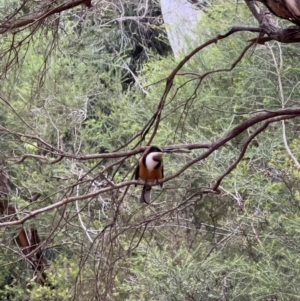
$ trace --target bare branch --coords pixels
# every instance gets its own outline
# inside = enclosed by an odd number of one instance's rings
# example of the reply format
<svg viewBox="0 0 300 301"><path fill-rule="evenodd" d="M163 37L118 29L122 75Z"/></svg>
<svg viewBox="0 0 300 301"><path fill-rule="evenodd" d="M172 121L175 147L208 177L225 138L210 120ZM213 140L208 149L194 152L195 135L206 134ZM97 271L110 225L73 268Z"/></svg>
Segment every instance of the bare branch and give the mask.
<svg viewBox="0 0 300 301"><path fill-rule="evenodd" d="M257 0L257 1L262 3L268 8L271 13L280 18L285 19L297 25L300 25L300 20L299 15L300 17L300 12L298 0L291 0L293 1L287 0L275 0L277 1L271 0Z"/></svg>
<svg viewBox="0 0 300 301"><path fill-rule="evenodd" d="M156 113L152 117L148 125L144 129L143 136L145 137L154 123L154 129L152 134L147 144L147 146L151 144L155 136L160 122L161 116L165 103L173 85L174 79L177 74L182 67L195 55L200 51L206 47L210 45L218 42L218 41L226 38L234 33L242 31L247 31L249 28L251 32L258 30L250 26L250 28L246 27L234 27L224 35L219 35L196 48L182 60L170 74L166 81L166 87L163 95L158 106Z"/></svg>
<svg viewBox="0 0 300 301"><path fill-rule="evenodd" d="M242 150L239 156L231 166L220 176L216 182L216 183L213 188L213 190L216 190L219 186L224 178L232 172L237 166L244 156L248 147L252 140L268 127L271 123L277 122L283 119L291 119L297 117L297 115L292 115L290 116L282 116L273 118L269 120L265 123L258 129L252 134L249 137L244 144L242 148Z"/></svg>
<svg viewBox="0 0 300 301"><path fill-rule="evenodd" d="M212 143L210 148L205 152L201 155L194 159L190 161L185 165L177 172L171 176L165 178L164 181L158 181L159 184L165 181L168 181L178 176L191 166L200 161L208 157L212 153L216 150L223 146L229 141L236 137L243 132L249 128L260 122L265 121L271 119L270 123L281 120L295 118L300 116L300 107L296 108L280 109L278 110L265 112L249 119L244 122L236 127L227 134L220 138L216 141Z"/></svg>
<svg viewBox="0 0 300 301"><path fill-rule="evenodd" d="M276 122L281 120L295 118L300 116L300 107L295 108L281 109L259 114L247 120L210 145L209 149L201 155L185 164L181 169L174 174L161 180L154 184L148 184L154 186L169 181L178 176L191 166L208 157L212 153L249 128L260 122L267 120L266 124L259 128L255 133L250 136L244 146L241 154L235 163L230 167L228 171L221 176L217 182L219 185L224 177L234 169L243 156L248 146L255 136L262 132L270 123ZM128 186L136 184L141 185L144 184L137 181L127 181L117 184L110 181L110 185L95 192L78 196L66 197L55 203L45 207L38 209L26 214L24 218L14 221L0 223L0 227L11 226L22 224L26 221L40 214L54 209L75 201L85 200L96 197L102 193ZM105 155L109 155L112 159L115 155L120 156L127 156L138 151L134 151L127 152L116 154L118 153L102 154ZM217 191L218 188L215 184L213 190Z"/></svg>
<svg viewBox="0 0 300 301"><path fill-rule="evenodd" d="M4 22L0 24L0 34L2 34L10 30L14 29L18 29L41 21L47 18L52 15L61 13L62 12L70 9L80 5L86 5L92 1L82 0L72 0L58 6L41 13L35 14L33 14L23 19L20 19L14 22L10 22L9 20L5 20Z"/></svg>

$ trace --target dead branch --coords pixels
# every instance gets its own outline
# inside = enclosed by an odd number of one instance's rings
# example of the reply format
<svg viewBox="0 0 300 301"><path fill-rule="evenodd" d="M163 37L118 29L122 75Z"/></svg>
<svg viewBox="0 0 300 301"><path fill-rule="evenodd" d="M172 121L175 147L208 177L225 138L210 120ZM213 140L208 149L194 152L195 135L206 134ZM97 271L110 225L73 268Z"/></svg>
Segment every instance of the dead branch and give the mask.
<svg viewBox="0 0 300 301"><path fill-rule="evenodd" d="M237 32L250 30L251 31L255 31L255 28L251 27L250 28L246 27L234 27L224 35L219 35L196 48L182 60L170 74L166 81L166 87L161 99L158 105L157 111L155 113L152 117L148 124L144 129L142 138L144 138L154 124L154 129L150 138L147 145L151 144L156 134L160 121L162 112L164 108L165 103L173 85L174 79L177 74L186 63L194 56L200 51L208 46L218 42L220 40L224 39Z"/></svg>

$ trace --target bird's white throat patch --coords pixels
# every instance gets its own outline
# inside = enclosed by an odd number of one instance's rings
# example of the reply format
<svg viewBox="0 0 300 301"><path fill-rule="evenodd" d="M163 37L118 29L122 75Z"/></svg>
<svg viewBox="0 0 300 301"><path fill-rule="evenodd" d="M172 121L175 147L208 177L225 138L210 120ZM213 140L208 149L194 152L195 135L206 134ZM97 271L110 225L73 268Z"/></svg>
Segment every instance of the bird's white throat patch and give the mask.
<svg viewBox="0 0 300 301"><path fill-rule="evenodd" d="M149 171L151 171L155 169L155 168L159 163L159 162L154 160L153 157L159 154L162 154L159 152L152 152L148 154L146 158L146 166Z"/></svg>

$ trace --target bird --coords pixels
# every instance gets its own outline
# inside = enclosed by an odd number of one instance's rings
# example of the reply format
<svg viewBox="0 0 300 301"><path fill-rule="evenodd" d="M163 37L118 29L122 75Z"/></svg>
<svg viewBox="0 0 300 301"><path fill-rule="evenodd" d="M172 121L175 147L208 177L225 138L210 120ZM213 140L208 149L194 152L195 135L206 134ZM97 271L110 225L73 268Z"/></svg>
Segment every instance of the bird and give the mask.
<svg viewBox="0 0 300 301"><path fill-rule="evenodd" d="M164 169L162 157L163 156L163 152L159 147L155 146L148 146L144 152L137 165L135 172L135 180L141 179L145 182L139 202L149 204L151 200L151 186L146 183L157 181L164 178ZM163 183L159 184L162 188Z"/></svg>

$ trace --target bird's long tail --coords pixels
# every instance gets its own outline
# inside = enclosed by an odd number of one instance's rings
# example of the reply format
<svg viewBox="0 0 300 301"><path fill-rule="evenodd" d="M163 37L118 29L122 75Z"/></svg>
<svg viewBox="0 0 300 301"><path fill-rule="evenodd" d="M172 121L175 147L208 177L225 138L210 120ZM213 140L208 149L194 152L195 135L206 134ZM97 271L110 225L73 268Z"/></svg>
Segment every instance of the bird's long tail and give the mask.
<svg viewBox="0 0 300 301"><path fill-rule="evenodd" d="M143 188L140 200L141 204L142 203L150 204L151 198L151 186L147 185L144 185Z"/></svg>

